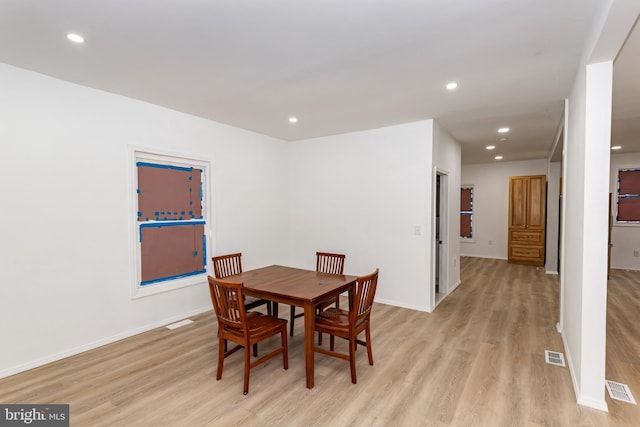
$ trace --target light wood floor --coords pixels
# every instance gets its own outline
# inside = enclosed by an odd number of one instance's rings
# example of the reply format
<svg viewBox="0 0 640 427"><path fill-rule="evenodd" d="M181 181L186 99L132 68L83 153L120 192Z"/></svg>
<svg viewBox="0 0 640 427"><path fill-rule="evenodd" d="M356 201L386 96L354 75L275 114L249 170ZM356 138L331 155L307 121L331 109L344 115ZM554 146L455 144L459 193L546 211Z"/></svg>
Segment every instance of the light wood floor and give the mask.
<svg viewBox="0 0 640 427"><path fill-rule="evenodd" d="M238 352L226 360L222 381L215 381L216 354L215 317L211 312L192 318L196 322L172 331L162 328L36 369L0 380L0 403L70 403L72 426L374 426L637 426L640 422L640 407L608 399L609 414L576 405L568 369L544 364L544 350L564 351L560 337L555 328L558 316L558 279L532 267L512 265L500 260L465 258L461 262L462 285L431 314L379 304L374 305L372 341L375 366L368 366L365 349L359 350L357 363L358 385L351 385L348 362L316 354L315 389L305 389L302 321L296 322L296 334L290 341L289 371L282 370L281 359L275 359L252 370L249 395L242 395L242 356ZM640 274L614 270L609 285L607 379L627 383L640 399L640 333L639 327ZM262 353L277 341L262 344Z"/></svg>

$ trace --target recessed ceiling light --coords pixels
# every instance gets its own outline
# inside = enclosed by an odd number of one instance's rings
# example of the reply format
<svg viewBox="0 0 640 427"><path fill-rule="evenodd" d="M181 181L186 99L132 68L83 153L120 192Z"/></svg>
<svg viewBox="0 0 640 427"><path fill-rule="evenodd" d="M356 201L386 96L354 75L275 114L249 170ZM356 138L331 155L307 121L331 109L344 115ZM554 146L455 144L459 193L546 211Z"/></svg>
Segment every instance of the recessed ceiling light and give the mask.
<svg viewBox="0 0 640 427"><path fill-rule="evenodd" d="M490 145L486 147L487 150L491 150L495 149L495 146L491 145Z"/></svg>
<svg viewBox="0 0 640 427"><path fill-rule="evenodd" d="M504 137L505 138L500 138L500 142L504 142L508 141L508 138Z"/></svg>
<svg viewBox="0 0 640 427"><path fill-rule="evenodd" d="M612 145L611 150L620 150L622 147L619 145L615 145L617 146L613 146Z"/></svg>
<svg viewBox="0 0 640 427"><path fill-rule="evenodd" d="M451 82L447 84L446 87L449 90L453 90L457 88L458 84L455 82Z"/></svg>
<svg viewBox="0 0 640 427"><path fill-rule="evenodd" d="M289 118L289 122L292 123L297 123L298 120L297 117L293 117L293 116Z"/></svg>
<svg viewBox="0 0 640 427"><path fill-rule="evenodd" d="M510 131L510 128L506 127L503 127L498 129L498 133L506 133Z"/></svg>
<svg viewBox="0 0 640 427"><path fill-rule="evenodd" d="M502 160L503 158L503 156L499 155L497 156L495 156L494 159L497 160Z"/></svg>
<svg viewBox="0 0 640 427"><path fill-rule="evenodd" d="M67 38L72 41L76 43L84 43L85 41L85 39L81 36L77 34L72 33L68 33L70 34L67 34Z"/></svg>

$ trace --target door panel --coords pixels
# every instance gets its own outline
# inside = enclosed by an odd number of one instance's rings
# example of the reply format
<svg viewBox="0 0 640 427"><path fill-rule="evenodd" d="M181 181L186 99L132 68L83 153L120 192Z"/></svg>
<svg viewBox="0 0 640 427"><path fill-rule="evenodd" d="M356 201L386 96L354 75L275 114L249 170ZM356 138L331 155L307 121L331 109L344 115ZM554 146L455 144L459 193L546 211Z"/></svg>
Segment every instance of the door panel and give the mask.
<svg viewBox="0 0 640 427"><path fill-rule="evenodd" d="M527 229L544 229L546 220L545 210L546 194L546 176L532 176L529 180L528 206L527 213L528 217L527 222Z"/></svg>
<svg viewBox="0 0 640 427"><path fill-rule="evenodd" d="M527 219L526 210L527 212L527 181L526 177L513 177L510 181L510 199L509 222L509 228L525 228Z"/></svg>

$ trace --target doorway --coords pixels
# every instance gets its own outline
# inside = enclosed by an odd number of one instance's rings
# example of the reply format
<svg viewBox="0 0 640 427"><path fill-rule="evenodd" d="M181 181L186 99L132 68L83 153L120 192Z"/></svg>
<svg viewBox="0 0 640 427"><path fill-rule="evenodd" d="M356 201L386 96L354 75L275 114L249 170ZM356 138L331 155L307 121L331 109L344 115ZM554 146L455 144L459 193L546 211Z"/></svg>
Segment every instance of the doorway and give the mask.
<svg viewBox="0 0 640 427"><path fill-rule="evenodd" d="M435 209L434 208L435 215L433 251L434 255L434 300L436 305L443 299L447 292L447 270L448 224L448 175L442 171L436 170L435 183L434 203Z"/></svg>

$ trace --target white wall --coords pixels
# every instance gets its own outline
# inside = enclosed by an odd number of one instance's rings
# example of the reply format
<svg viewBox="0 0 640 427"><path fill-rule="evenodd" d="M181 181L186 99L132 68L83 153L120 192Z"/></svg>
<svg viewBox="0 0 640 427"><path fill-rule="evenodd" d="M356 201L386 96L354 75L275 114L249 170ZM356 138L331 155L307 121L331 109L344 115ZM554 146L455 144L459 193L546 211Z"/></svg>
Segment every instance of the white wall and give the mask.
<svg viewBox="0 0 640 427"><path fill-rule="evenodd" d="M508 255L508 223L509 201L509 176L546 175L547 171L547 159L525 161L499 162L480 164L462 165L461 185L474 185L473 214L473 238L471 242L462 239L460 246L460 256L471 256L488 258L507 259Z"/></svg>
<svg viewBox="0 0 640 427"><path fill-rule="evenodd" d="M565 123L567 135L563 168L563 240L561 260L561 299L560 328L578 403L606 411L607 406L604 395L606 340L606 285L609 175L609 163L601 161L610 157L611 95L613 62L640 12L640 2L630 2L623 0L612 0L603 3L593 25L590 37L585 44L583 55L568 102L568 118Z"/></svg>
<svg viewBox="0 0 640 427"><path fill-rule="evenodd" d="M564 176L566 185L564 193L565 230L563 252L562 297L563 323L561 327L567 356L578 403L603 410L607 409L604 393L606 322L607 204L609 175L608 164L603 165L601 159L609 156L609 150L612 62L588 65L580 70L569 100L569 119L567 127L567 141Z"/></svg>
<svg viewBox="0 0 640 427"><path fill-rule="evenodd" d="M640 153L628 153L626 154L616 154L611 156L610 185L610 191L612 194L612 215L614 220L612 231L611 267L617 269L640 270L640 257L633 257L633 251L640 251L640 225L633 225L615 224L616 210L617 179L618 169L631 168L640 168Z"/></svg>
<svg viewBox="0 0 640 427"><path fill-rule="evenodd" d="M376 298L378 301L425 311L429 309L430 262L433 120L294 142L290 149L291 215L291 264L302 267L315 268L315 251L322 250L346 254L345 273L357 275L367 274L380 267L380 275ZM415 225L422 227L422 235L414 235Z"/></svg>
<svg viewBox="0 0 640 427"><path fill-rule="evenodd" d="M434 169L447 174L448 184L448 192L447 199L448 203L447 238L444 246L449 250L446 256L447 272L447 282L443 288L447 294L453 291L460 283L460 268L459 264L460 244L460 219L459 215L460 209L461 152L461 146L438 122L434 120L433 157ZM431 242L435 242L435 233L431 238ZM435 213L435 204L431 207ZM436 218L434 213L431 218ZM436 299L434 294L432 300ZM432 222L432 227L436 226Z"/></svg>
<svg viewBox="0 0 640 427"><path fill-rule="evenodd" d="M129 143L211 159L214 173L213 218L214 252L242 250L247 268L273 263L286 257L287 242L282 238L288 231L287 143L252 133L130 99L76 85L6 65L0 63L0 140L2 144L0 159L0 188L4 200L0 225L0 323L1 327L0 377L136 333L211 307L207 286L203 284L134 300L130 300L127 160Z"/></svg>

